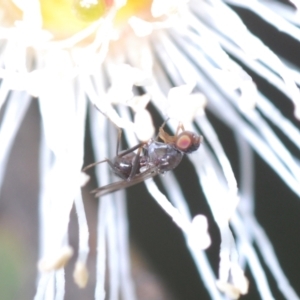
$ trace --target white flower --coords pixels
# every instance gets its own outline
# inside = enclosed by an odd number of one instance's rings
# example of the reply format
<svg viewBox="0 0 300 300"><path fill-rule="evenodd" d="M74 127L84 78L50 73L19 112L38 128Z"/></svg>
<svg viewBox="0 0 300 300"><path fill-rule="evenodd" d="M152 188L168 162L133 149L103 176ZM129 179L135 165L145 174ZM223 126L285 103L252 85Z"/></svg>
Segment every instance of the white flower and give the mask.
<svg viewBox="0 0 300 300"><path fill-rule="evenodd" d="M199 183L192 198L199 206L205 199L215 222L200 211L194 214L187 203L188 191L181 189L182 182L170 172L160 178L167 196L162 193L153 180L146 181L146 187L154 199L182 231L189 251L211 299L225 299L224 293L235 300L248 292L248 280L244 270L249 270L259 293L262 300L276 297L266 275L266 268L279 285L280 292L287 299L298 299L281 268L270 241L256 218L255 207L253 151L257 153L299 198L300 192L300 170L298 161L300 144L300 135L295 123L282 114L270 99L261 92L258 77L262 78L294 104L296 118L300 116L299 71L296 66L281 59L257 37L252 34L229 5L245 7L274 27L299 41L300 32L290 8L276 1L234 0L213 0L115 1L62 1L58 6L50 1L27 0L23 1L10 1L0 5L1 26L0 31L1 49L0 126L0 188L3 183L12 145L33 96L39 104L41 119L39 211L40 249L38 284L35 299L63 299L65 291L64 267L74 253L68 242L70 210L75 206L79 228L79 242L73 279L80 288L86 287L88 281L89 229L82 197L84 150L86 117L88 109L92 143L97 161L116 156L117 130L112 123L121 128L130 147L155 136L155 129L149 107L157 112L163 120L171 119L168 125L174 134L180 122L186 129L205 135L200 150L189 156ZM130 267L128 228L124 190L103 196L99 202L97 236L97 257L95 299L106 299L106 265L109 269L109 296L118 295L125 299L136 299ZM203 249L216 244L215 237L210 235L211 223L217 224L221 239L218 278L214 274L212 265ZM239 155L240 177L237 184L233 159L229 153L218 122L231 131L236 140ZM96 166L98 185L103 186L112 182L109 166L103 163ZM196 192L201 187L204 198ZM188 181L192 173L183 175Z"/></svg>

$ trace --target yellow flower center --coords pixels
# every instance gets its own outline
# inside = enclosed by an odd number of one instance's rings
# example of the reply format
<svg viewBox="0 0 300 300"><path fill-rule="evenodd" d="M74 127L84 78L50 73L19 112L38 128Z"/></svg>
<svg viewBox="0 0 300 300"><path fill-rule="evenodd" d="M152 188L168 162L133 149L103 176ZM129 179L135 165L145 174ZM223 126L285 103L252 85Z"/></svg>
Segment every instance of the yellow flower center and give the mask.
<svg viewBox="0 0 300 300"><path fill-rule="evenodd" d="M118 11L116 18L116 24L119 24L127 21L130 17L135 16L137 16L148 19L151 18L151 11L150 13L152 2L154 0L127 0L127 4Z"/></svg>
<svg viewBox="0 0 300 300"><path fill-rule="evenodd" d="M61 39L69 37L88 26L93 22L106 15L107 13L114 4L114 0L40 0L40 5L43 24L43 28L50 31L54 35L55 39ZM115 20L115 25L119 26L123 24L132 16L139 16L149 19L152 0L128 0L126 5L118 11ZM22 11L10 0L0 4L0 13L3 12L7 22L2 22L2 25L13 25L14 21L22 19Z"/></svg>

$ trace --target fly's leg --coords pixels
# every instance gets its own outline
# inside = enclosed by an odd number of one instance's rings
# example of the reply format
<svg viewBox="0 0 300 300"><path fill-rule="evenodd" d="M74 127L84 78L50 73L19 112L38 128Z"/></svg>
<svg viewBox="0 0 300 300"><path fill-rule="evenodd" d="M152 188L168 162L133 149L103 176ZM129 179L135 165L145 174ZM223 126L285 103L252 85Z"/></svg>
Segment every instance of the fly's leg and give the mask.
<svg viewBox="0 0 300 300"><path fill-rule="evenodd" d="M128 178L127 177L127 181L129 181L137 174L140 163L140 156L142 149L142 147L139 148L134 160L130 174Z"/></svg>
<svg viewBox="0 0 300 300"><path fill-rule="evenodd" d="M146 142L142 142L128 149L124 150L120 152L119 151L120 142L122 134L122 129L120 128L118 128L118 139L116 149L116 155L117 157L121 157L138 149L142 147L146 144Z"/></svg>
<svg viewBox="0 0 300 300"><path fill-rule="evenodd" d="M118 136L116 148L116 156L119 156L119 152L120 142L122 134L122 129L120 128L118 128Z"/></svg>
<svg viewBox="0 0 300 300"><path fill-rule="evenodd" d="M168 121L169 121L170 118L167 118L160 127L161 128L163 129Z"/></svg>
<svg viewBox="0 0 300 300"><path fill-rule="evenodd" d="M84 172L88 169L90 169L90 168L95 166L101 163L106 162L110 162L110 160L108 159L107 159L97 162L91 164L82 169L83 173Z"/></svg>
<svg viewBox="0 0 300 300"><path fill-rule="evenodd" d="M89 165L82 169L83 173L84 172L89 169L95 166L104 162L107 162L113 169L113 163L107 158L103 160L98 162L93 163ZM119 154L119 149L122 132L122 129L118 127L115 123L111 122L117 127L118 131L118 136L116 148L116 156L120 155ZM105 116L106 116L97 106L95 103L94 106L99 112Z"/></svg>
<svg viewBox="0 0 300 300"><path fill-rule="evenodd" d="M169 118L160 126L158 136L157 134L156 140L160 139L159 138L164 141L164 142L168 144L172 144L176 143L176 141L180 131L181 130L182 132L185 131L183 124L180 122L178 125L176 132L174 136L170 135L163 129L169 119Z"/></svg>
<svg viewBox="0 0 300 300"><path fill-rule="evenodd" d="M135 156L130 174L127 178L124 174L117 169L112 161L108 160L107 161L110 166L118 176L125 180L129 181L137 174L139 166L140 159L140 155L143 147L145 145L145 141L138 144L137 145L123 151L119 152L120 144L122 133L122 129L118 127L118 137L116 149L116 157L122 157L138 149L138 151L136 155Z"/></svg>
<svg viewBox="0 0 300 300"><path fill-rule="evenodd" d="M185 131L183 124L180 122L178 125L175 136L178 136L179 132L180 128L182 132Z"/></svg>
<svg viewBox="0 0 300 300"><path fill-rule="evenodd" d="M107 158L104 160L97 162L91 164L87 166L82 170L83 172L101 163L106 162L108 163L111 168L115 173L118 176L124 180L128 180L129 181L137 174L139 166L140 159L140 155L144 145L146 144L146 142L142 142L128 149L119 152L120 144L122 133L122 129L118 127L117 126L118 132L118 136L116 148L116 154L115 159L111 160ZM136 154L132 164L132 169L131 169L129 177L125 176L116 166L115 160L116 161L126 155L132 153L138 149L138 153Z"/></svg>
<svg viewBox="0 0 300 300"><path fill-rule="evenodd" d="M177 136L179 132L180 128L182 130L180 131L185 131L184 126L182 123L183 122L179 122L176 132L175 136ZM165 131L163 129L168 121L169 121L170 118L167 118L160 127L159 130ZM158 136L157 135L156 140L159 136L159 133Z"/></svg>
<svg viewBox="0 0 300 300"><path fill-rule="evenodd" d="M166 133L165 132L164 129L163 129L168 121L169 119L168 117L159 128L159 131L156 137L155 138L156 142L159 138L164 139L160 136L162 136L162 132Z"/></svg>

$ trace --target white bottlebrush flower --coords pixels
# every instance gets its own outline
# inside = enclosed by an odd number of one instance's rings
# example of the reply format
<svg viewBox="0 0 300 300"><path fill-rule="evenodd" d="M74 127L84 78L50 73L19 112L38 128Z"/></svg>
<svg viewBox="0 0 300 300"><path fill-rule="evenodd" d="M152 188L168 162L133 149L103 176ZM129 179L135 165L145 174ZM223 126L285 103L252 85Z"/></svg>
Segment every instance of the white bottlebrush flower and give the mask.
<svg viewBox="0 0 300 300"><path fill-rule="evenodd" d="M254 152L259 156L298 198L300 194L300 172L299 161L300 135L297 124L300 114L300 71L293 58L279 56L258 37L251 33L240 17L247 11L271 28L284 32L298 50L300 38L298 1L283 3L273 0L161 0L129 1L119 0L67 0L59 2L38 0L16 1L8 0L0 3L0 79L0 189L4 185L10 154L14 141L31 102L38 102L41 120L41 133L39 161L39 245L38 278L35 299L65 299L65 267L72 255L76 260L72 279L79 288L86 288L90 277L87 260L90 252L88 220L83 202L82 188L87 179L83 173L85 132L87 117L96 161L114 157L118 135L117 127L122 128L127 143L130 147L155 136L154 122L149 111L155 111L162 120L170 119L167 124L174 134L180 125L205 137L200 149L188 157L194 168L189 173L182 168L183 177L170 172L159 178L164 194L153 179L146 180L145 185L149 193L183 233L186 245L210 299L238 299L249 292L252 298L275 299L279 296L288 299L299 299L276 255L276 251L257 218L254 205L263 198L254 186L255 178L261 178L260 173L254 169ZM93 287L95 299L138 299L131 273L128 224L124 190L100 197L98 208L96 280ZM79 249L72 249L69 240L69 223L72 207L76 210L79 232ZM114 181L107 163L96 165L95 171L99 187ZM212 261L205 249L219 248L219 262ZM227 141L235 139L239 157L235 159L230 151ZM282 99L271 96L260 87L267 83ZM279 111L286 103L294 104L294 115ZM211 234L211 226L217 226L221 241ZM207 215L200 210L205 200L207 204ZM188 199L197 204L196 212L190 207ZM196 186L184 189L190 179ZM275 199L284 205L288 199ZM229 131L220 130L220 124Z"/></svg>

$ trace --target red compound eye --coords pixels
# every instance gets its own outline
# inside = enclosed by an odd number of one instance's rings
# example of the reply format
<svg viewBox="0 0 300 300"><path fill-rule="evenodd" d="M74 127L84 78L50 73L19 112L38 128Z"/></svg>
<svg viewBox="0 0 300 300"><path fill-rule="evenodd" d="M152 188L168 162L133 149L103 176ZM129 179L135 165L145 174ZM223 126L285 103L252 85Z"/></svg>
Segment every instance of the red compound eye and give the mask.
<svg viewBox="0 0 300 300"><path fill-rule="evenodd" d="M190 153L197 150L199 148L201 141L201 137L197 135L192 132L186 131L185 131L178 135L178 136L175 144L177 149L185 153Z"/></svg>
<svg viewBox="0 0 300 300"><path fill-rule="evenodd" d="M177 147L182 150L187 149L191 144L191 139L189 135L185 134L181 136L177 139L176 144Z"/></svg>

